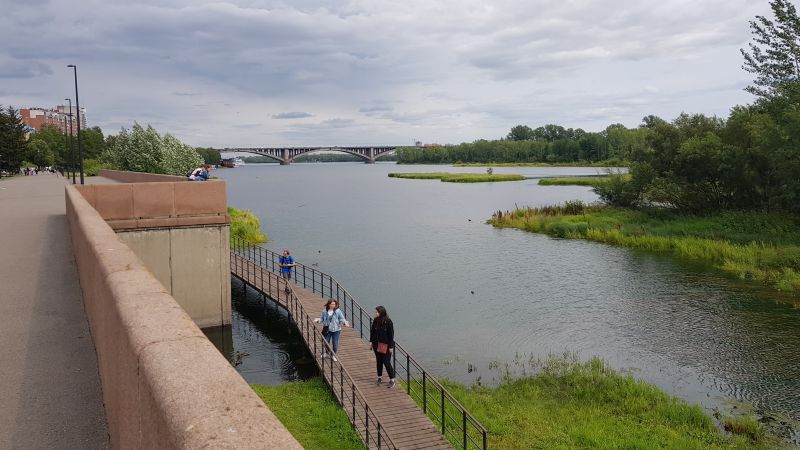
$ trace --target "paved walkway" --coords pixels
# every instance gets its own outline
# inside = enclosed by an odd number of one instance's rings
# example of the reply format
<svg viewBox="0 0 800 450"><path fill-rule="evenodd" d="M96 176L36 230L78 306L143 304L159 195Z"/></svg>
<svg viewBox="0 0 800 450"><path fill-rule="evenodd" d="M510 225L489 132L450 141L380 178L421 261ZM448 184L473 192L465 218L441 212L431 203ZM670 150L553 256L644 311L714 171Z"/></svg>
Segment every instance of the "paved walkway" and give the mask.
<svg viewBox="0 0 800 450"><path fill-rule="evenodd" d="M109 448L109 442L95 350L85 313L65 215L64 179L56 175L42 175L0 180L0 449L78 448L83 449Z"/></svg>

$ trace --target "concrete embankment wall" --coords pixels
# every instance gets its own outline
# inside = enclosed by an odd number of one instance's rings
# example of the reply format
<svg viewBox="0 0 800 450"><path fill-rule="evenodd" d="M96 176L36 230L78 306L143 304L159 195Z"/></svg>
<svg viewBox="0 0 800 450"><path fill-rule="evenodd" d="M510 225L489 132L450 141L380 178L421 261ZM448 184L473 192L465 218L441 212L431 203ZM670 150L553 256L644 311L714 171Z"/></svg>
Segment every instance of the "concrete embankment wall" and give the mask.
<svg viewBox="0 0 800 450"><path fill-rule="evenodd" d="M104 400L112 442L114 448L265 448L298 449L302 448L253 392L247 384L203 334L200 329L130 248L121 241L109 225L74 186L66 186L67 216L87 314L97 353Z"/></svg>
<svg viewBox="0 0 800 450"><path fill-rule="evenodd" d="M138 182L76 186L84 198L131 249L201 328L228 325L231 319L229 233L226 186L225 181L189 182L181 179L177 182ZM142 177L149 180L148 174L135 174L124 178ZM128 172L115 172L122 175Z"/></svg>

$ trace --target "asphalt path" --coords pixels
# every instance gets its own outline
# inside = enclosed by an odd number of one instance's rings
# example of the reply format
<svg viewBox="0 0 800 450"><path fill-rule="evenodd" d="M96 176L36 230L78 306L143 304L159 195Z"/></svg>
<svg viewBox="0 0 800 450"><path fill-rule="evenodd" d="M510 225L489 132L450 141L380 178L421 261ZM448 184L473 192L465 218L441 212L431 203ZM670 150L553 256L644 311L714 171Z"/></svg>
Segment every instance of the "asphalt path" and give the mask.
<svg viewBox="0 0 800 450"><path fill-rule="evenodd" d="M42 174L35 176L22 176L0 180L0 449L85 449L110 448L96 355L85 312L65 214L64 186L68 181L56 175Z"/></svg>

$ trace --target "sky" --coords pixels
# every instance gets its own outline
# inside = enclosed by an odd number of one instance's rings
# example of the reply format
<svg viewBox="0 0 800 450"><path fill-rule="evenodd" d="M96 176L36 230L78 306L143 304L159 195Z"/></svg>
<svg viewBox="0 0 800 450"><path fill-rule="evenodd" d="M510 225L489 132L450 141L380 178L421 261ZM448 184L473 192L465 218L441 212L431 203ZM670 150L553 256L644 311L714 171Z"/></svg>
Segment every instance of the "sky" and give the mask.
<svg viewBox="0 0 800 450"><path fill-rule="evenodd" d="M499 138L518 123L534 127L550 123L597 132L614 122L636 127L651 113L670 120L682 112L726 116L732 106L753 101L742 89L753 79L742 67L741 49L752 39L748 24L756 15L769 15L767 0L495 0L412 0L394 1L252 0L230 1L175 0L24 0L0 0L0 105L52 107L75 95L70 64L77 64L81 106L87 109L88 126L100 126L107 135L136 123L149 124L194 146L241 147L380 145L410 145L415 141L447 144Z"/></svg>

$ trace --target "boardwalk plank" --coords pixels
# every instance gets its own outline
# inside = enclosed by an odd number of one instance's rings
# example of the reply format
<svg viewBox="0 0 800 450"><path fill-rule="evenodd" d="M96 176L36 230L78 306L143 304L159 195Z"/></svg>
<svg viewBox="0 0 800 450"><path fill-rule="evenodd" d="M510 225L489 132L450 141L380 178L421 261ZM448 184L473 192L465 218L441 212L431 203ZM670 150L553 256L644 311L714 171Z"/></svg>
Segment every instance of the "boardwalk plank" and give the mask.
<svg viewBox="0 0 800 450"><path fill-rule="evenodd" d="M351 328L345 328L340 335L338 361L333 363L334 376L333 389L337 397L341 392L339 366L343 367L350 375L358 390L364 395L372 413L380 422L383 430L399 449L452 449L436 427L399 385L392 389L386 388L387 378L384 372L384 385L375 386L376 374L375 357L367 342L362 339L358 331ZM239 256L232 254L231 263L231 272L235 275L266 295L275 302L286 308L285 295L281 290L282 282L276 274L261 268ZM307 316L295 318L300 328L307 319L309 322L320 315L325 303L325 299L304 288L294 285L292 289ZM323 361L320 356L322 349L317 343L317 354L314 358L316 364L327 374L331 371L331 360L327 358ZM358 417L354 428L363 437L365 433L363 406L359 406ZM344 388L345 393L344 408L350 415L351 387L346 381ZM374 424L370 422L370 444L374 444L376 437ZM316 329L321 331L321 324L312 324ZM314 347L312 342L308 349L313 353ZM306 337L306 333L301 330L302 339Z"/></svg>

